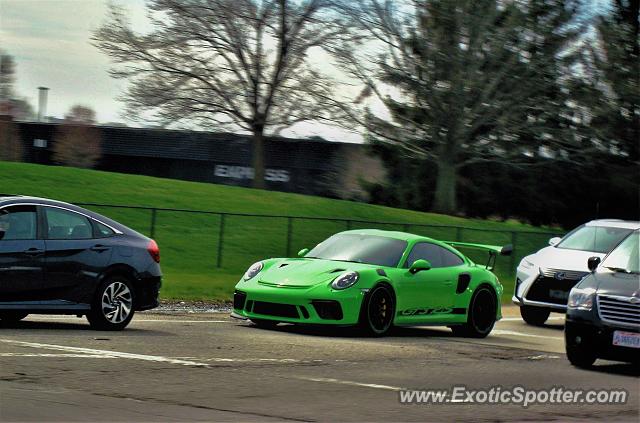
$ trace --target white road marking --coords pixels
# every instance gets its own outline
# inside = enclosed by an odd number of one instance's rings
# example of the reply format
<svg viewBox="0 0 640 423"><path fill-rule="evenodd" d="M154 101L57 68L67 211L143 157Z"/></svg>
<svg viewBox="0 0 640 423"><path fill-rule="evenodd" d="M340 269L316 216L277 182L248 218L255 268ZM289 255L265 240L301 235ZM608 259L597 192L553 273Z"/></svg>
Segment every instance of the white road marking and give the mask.
<svg viewBox="0 0 640 423"><path fill-rule="evenodd" d="M134 318L132 322L134 323L145 322L165 322L186 323L236 323L229 320L184 320L162 319L136 319Z"/></svg>
<svg viewBox="0 0 640 423"><path fill-rule="evenodd" d="M0 353L0 357L49 357L72 358L119 358L168 363L189 366L210 367L210 362L251 363L313 363L322 362L322 360L303 360L283 358L279 359L273 358L220 358L216 357L200 359L193 357L169 357L135 354L115 351L73 347L60 345L36 343L3 339L0 339L0 342L31 348L45 349L72 352L64 354L38 353Z"/></svg>
<svg viewBox="0 0 640 423"><path fill-rule="evenodd" d="M310 377L296 376L295 379L306 381L337 384L370 388L377 389L396 391L400 391L406 389L404 388L387 385L365 383L329 378L314 378Z"/></svg>
<svg viewBox="0 0 640 423"><path fill-rule="evenodd" d="M121 358L146 361L155 362L162 362L186 366L207 367L210 364L195 361L175 359L169 357L146 355L121 352L86 348L74 347L51 344L47 344L19 341L4 339L0 339L0 342L26 347L62 351L81 354L86 354L92 356L101 356L101 358Z"/></svg>
<svg viewBox="0 0 640 423"><path fill-rule="evenodd" d="M289 359L285 358L281 359L263 358L240 358L236 359L228 358L217 358L209 358L203 359L203 361L216 362L229 362L250 363L254 362L265 363L313 363L322 362L322 360L307 360Z"/></svg>
<svg viewBox="0 0 640 423"><path fill-rule="evenodd" d="M525 333L509 330L494 329L490 334L501 335L507 335L525 337L529 337L545 339L559 340L563 340L563 337L559 337L540 335Z"/></svg>
<svg viewBox="0 0 640 423"><path fill-rule="evenodd" d="M520 321L524 322L524 320L520 317L504 317L499 321ZM553 316L551 317L550 317L546 320L565 320L565 317L563 316Z"/></svg>
<svg viewBox="0 0 640 423"><path fill-rule="evenodd" d="M158 322L181 323L236 323L230 320L189 320L167 319L140 319L134 318L131 323L150 322ZM78 320L83 321L75 316L55 316L49 317L39 316L32 319L29 319L29 321L45 320L61 320L65 321L72 320Z"/></svg>
<svg viewBox="0 0 640 423"><path fill-rule="evenodd" d="M52 353L0 353L0 357L36 357L59 358L97 358L101 359L106 358L118 358L114 356L110 357L101 354L97 355L87 354L68 354L62 353L58 354Z"/></svg>
<svg viewBox="0 0 640 423"><path fill-rule="evenodd" d="M540 354L542 355L538 355L526 357L526 359L531 360L535 360L554 359L558 359L561 357L557 355L544 354Z"/></svg>

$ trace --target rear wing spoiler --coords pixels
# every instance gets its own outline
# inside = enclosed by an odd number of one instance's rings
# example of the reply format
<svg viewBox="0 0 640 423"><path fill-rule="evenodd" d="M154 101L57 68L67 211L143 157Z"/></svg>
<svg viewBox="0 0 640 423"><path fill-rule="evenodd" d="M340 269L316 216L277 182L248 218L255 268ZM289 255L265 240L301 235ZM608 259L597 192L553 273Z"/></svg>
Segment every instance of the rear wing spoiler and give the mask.
<svg viewBox="0 0 640 423"><path fill-rule="evenodd" d="M513 246L510 244L503 246L498 246L482 244L459 242L447 241L443 241L447 244L453 247L457 248L470 249L484 251L488 252L489 258L486 267L489 270L493 270L495 266L495 262L498 254L505 256L510 256L513 251Z"/></svg>

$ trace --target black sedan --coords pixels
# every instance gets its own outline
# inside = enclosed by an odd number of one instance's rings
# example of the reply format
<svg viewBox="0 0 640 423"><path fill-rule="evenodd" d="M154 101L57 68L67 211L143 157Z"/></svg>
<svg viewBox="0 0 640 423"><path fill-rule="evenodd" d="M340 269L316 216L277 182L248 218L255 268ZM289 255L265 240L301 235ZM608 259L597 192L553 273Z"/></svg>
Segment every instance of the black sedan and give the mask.
<svg viewBox="0 0 640 423"><path fill-rule="evenodd" d="M11 195L0 195L0 320L5 323L17 322L30 314L66 314L86 316L93 328L101 330L121 330L127 326L135 312L156 307L161 284L160 253L156 242L106 217L74 205L48 199Z"/></svg>
<svg viewBox="0 0 640 423"><path fill-rule="evenodd" d="M573 365L580 367L589 367L599 358L640 363L640 231L636 230L625 239L600 262L600 257L589 258L589 268L592 272L571 290L569 297L565 328L566 353L569 360Z"/></svg>

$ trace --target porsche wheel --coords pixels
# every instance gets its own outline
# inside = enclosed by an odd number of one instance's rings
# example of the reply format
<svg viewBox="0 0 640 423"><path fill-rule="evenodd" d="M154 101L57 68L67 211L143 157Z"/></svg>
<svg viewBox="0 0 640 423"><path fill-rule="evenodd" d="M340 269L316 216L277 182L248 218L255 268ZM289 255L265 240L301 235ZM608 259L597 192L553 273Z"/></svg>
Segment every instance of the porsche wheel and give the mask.
<svg viewBox="0 0 640 423"><path fill-rule="evenodd" d="M278 322L276 321L267 320L259 319L251 319L251 322L258 327L262 329L271 329L275 328L278 324Z"/></svg>
<svg viewBox="0 0 640 423"><path fill-rule="evenodd" d="M467 323L463 325L450 327L455 335L477 338L485 338L492 330L496 322L497 306L497 301L495 293L489 287L483 286L475 291L471 300L468 313Z"/></svg>
<svg viewBox="0 0 640 423"><path fill-rule="evenodd" d="M127 326L133 317L134 313L134 291L132 285L126 278L118 276L109 278L103 282L97 291L91 310L87 315L87 318L93 328L97 330L122 330Z"/></svg>
<svg viewBox="0 0 640 423"><path fill-rule="evenodd" d="M368 335L377 336L382 336L388 333L392 326L393 320L395 313L395 300L390 288L385 285L378 285L370 291L363 301L360 320L360 326Z"/></svg>

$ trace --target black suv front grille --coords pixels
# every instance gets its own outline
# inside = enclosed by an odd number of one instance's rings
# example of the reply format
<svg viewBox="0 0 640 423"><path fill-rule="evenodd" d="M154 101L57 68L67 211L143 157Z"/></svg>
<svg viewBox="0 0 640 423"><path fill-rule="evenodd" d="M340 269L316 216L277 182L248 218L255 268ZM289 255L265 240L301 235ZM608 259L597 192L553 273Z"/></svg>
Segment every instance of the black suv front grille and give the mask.
<svg viewBox="0 0 640 423"><path fill-rule="evenodd" d="M634 326L640 328L640 303L634 302L634 297L630 297L607 295L598 295L597 299L599 314L602 320L609 323L626 325L627 326Z"/></svg>
<svg viewBox="0 0 640 423"><path fill-rule="evenodd" d="M563 305L567 304L569 292L580 280L570 279L556 280L558 279L543 276L539 276L533 283L526 295L527 300Z"/></svg>
<svg viewBox="0 0 640 423"><path fill-rule="evenodd" d="M294 305L275 303L259 301L255 301L253 308L253 313L258 314L281 317L295 318L299 318L297 307Z"/></svg>

